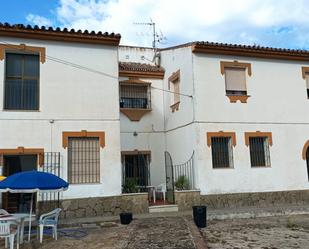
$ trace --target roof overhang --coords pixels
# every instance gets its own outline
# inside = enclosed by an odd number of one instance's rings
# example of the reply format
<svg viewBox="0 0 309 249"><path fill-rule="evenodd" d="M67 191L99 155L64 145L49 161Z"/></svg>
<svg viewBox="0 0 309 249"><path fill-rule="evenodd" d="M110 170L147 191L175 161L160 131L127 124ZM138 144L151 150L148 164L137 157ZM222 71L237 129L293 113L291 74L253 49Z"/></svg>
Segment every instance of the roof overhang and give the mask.
<svg viewBox="0 0 309 249"><path fill-rule="evenodd" d="M52 29L54 28L48 28L48 29L43 26L40 28L37 26L32 27L30 26L18 25L0 24L0 36L9 37L20 38L33 39L66 42L95 44L104 45L118 46L120 41L121 36L118 34L110 33L112 34L99 32L97 33L93 31L89 32L86 30L83 32L79 30L77 32L73 29L69 30L65 28L61 30L60 28Z"/></svg>
<svg viewBox="0 0 309 249"><path fill-rule="evenodd" d="M309 61L309 51L274 48L255 46L236 45L228 44L223 44L203 42L192 43L192 53L201 53L210 54L225 55L238 56L251 57L273 59L289 60L300 61Z"/></svg>

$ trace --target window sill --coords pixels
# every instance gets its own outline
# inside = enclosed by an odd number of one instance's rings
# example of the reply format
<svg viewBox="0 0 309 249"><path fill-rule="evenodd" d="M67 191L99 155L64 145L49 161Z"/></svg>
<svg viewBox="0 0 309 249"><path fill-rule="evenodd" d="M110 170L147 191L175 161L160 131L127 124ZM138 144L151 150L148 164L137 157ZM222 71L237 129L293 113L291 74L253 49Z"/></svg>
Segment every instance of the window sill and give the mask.
<svg viewBox="0 0 309 249"><path fill-rule="evenodd" d="M127 116L131 121L140 121L141 118L146 114L152 111L151 107L150 109L134 108L120 108L120 112Z"/></svg>
<svg viewBox="0 0 309 249"><path fill-rule="evenodd" d="M251 168L271 168L271 166L251 166Z"/></svg>
<svg viewBox="0 0 309 249"><path fill-rule="evenodd" d="M17 109L2 109L2 111L7 112L40 112L40 110L31 110Z"/></svg>
<svg viewBox="0 0 309 249"><path fill-rule="evenodd" d="M179 110L179 108L180 102L176 102L178 103L175 103L172 105L170 107L173 113L174 112Z"/></svg>
<svg viewBox="0 0 309 249"><path fill-rule="evenodd" d="M69 182L70 186L74 186L89 185L99 185L103 183L99 182L93 182L91 183L70 183Z"/></svg>
<svg viewBox="0 0 309 249"><path fill-rule="evenodd" d="M230 102L231 103L235 103L239 100L242 103L247 103L247 99L251 96L249 95L227 95L229 94L225 95L229 98Z"/></svg>
<svg viewBox="0 0 309 249"><path fill-rule="evenodd" d="M217 168L211 168L214 170L219 170L230 169L234 169L234 167L219 167Z"/></svg>

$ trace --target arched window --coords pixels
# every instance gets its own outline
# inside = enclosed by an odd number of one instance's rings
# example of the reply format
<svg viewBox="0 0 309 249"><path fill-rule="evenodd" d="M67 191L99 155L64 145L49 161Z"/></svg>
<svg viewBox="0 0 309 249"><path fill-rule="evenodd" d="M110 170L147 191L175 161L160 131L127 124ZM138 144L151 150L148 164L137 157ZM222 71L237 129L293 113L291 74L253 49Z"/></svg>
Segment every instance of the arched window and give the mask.
<svg viewBox="0 0 309 249"><path fill-rule="evenodd" d="M309 139L305 144L303 148L302 155L303 160L306 160L307 165L307 169L308 181L309 179Z"/></svg>

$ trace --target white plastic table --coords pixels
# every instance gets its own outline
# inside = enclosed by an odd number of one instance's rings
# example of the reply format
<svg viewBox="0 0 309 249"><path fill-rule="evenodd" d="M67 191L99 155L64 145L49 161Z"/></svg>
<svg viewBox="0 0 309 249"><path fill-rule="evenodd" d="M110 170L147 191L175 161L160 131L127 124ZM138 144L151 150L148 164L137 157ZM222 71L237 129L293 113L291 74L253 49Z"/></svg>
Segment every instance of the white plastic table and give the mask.
<svg viewBox="0 0 309 249"><path fill-rule="evenodd" d="M0 215L0 220L5 221L10 221L14 223L16 223L17 227L17 248L19 248L19 244L21 244L23 243L24 231L24 227L25 219L28 218L29 218L29 214L25 213L13 213L15 214L4 215Z"/></svg>

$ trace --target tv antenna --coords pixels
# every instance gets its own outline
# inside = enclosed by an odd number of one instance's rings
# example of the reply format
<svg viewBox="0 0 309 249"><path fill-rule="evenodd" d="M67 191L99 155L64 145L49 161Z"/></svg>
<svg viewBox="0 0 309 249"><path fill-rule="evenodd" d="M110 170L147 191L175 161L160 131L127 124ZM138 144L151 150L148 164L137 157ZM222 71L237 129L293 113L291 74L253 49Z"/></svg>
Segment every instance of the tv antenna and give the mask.
<svg viewBox="0 0 309 249"><path fill-rule="evenodd" d="M133 24L138 25L144 25L151 26L152 28L152 34L153 38L152 45L153 49L156 50L157 46L156 44L161 42L162 40L166 40L166 37L164 37L162 32L160 32L160 34L157 33L156 28L156 23L152 21L151 17L150 19L150 22L138 22Z"/></svg>

